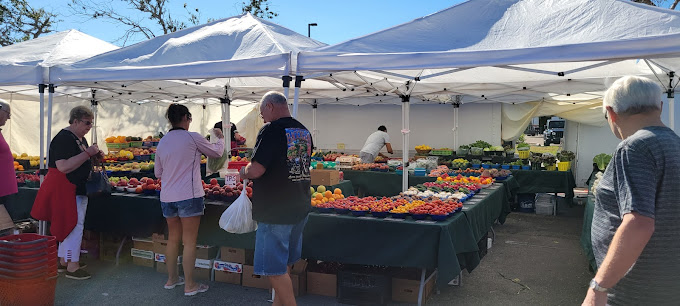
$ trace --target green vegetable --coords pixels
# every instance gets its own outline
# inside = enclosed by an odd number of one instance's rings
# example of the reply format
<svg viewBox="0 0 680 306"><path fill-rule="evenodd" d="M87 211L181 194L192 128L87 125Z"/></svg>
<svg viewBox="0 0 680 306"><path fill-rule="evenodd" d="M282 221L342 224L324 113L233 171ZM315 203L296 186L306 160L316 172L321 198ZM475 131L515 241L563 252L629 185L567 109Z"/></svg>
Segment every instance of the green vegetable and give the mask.
<svg viewBox="0 0 680 306"><path fill-rule="evenodd" d="M473 164L482 164L481 160L475 159L474 159L470 162Z"/></svg>
<svg viewBox="0 0 680 306"><path fill-rule="evenodd" d="M469 146L471 147L486 148L490 148L493 146L489 143L481 140L479 140L474 143Z"/></svg>
<svg viewBox="0 0 680 306"><path fill-rule="evenodd" d="M612 156L608 154L602 153L597 155L593 158L593 162L596 163L600 171L604 171L610 162L612 158Z"/></svg>
<svg viewBox="0 0 680 306"><path fill-rule="evenodd" d="M566 162L571 161L575 159L575 153L573 152L564 150L564 151L558 153L557 156L557 157L560 161L561 162Z"/></svg>

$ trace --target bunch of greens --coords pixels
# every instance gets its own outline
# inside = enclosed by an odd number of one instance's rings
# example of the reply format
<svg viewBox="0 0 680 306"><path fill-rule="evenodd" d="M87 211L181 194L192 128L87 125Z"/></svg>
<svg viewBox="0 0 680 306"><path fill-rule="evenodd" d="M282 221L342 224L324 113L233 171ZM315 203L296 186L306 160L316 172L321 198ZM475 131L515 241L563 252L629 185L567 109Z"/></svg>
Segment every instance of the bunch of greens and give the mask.
<svg viewBox="0 0 680 306"><path fill-rule="evenodd" d="M533 154L529 157L529 161L532 163L530 164L539 164L543 161L542 156L541 154Z"/></svg>
<svg viewBox="0 0 680 306"><path fill-rule="evenodd" d="M596 155L593 159L593 163L596 163L600 171L604 171L610 162L612 158L612 156L608 154L603 153Z"/></svg>
<svg viewBox="0 0 680 306"><path fill-rule="evenodd" d="M489 143L481 140L479 140L474 143L469 146L471 147L486 148L490 148L493 146Z"/></svg>
<svg viewBox="0 0 680 306"><path fill-rule="evenodd" d="M549 153L543 153L542 158L542 162L543 162L545 166L554 165L556 161L556 158L553 154Z"/></svg>
<svg viewBox="0 0 680 306"><path fill-rule="evenodd" d="M560 162L564 162L573 161L575 158L575 154L574 152L563 150L565 151L562 151L557 154L557 158L558 158Z"/></svg>
<svg viewBox="0 0 680 306"><path fill-rule="evenodd" d="M482 164L482 161L478 159L473 159L471 162L471 164L473 164L477 165Z"/></svg>
<svg viewBox="0 0 680 306"><path fill-rule="evenodd" d="M526 151L530 150L530 145L526 143L518 143L517 146L517 151Z"/></svg>

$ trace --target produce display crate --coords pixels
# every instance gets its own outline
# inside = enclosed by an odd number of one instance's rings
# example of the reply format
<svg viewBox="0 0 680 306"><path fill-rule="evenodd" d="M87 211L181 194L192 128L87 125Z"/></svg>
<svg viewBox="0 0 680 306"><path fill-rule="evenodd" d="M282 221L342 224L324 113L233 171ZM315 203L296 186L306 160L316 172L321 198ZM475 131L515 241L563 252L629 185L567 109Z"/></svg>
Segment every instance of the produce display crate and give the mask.
<svg viewBox="0 0 680 306"><path fill-rule="evenodd" d="M469 154L475 156L482 156L484 152L483 149L484 148L472 147L470 150Z"/></svg>
<svg viewBox="0 0 680 306"><path fill-rule="evenodd" d="M453 150L433 150L428 154L432 155L439 156L452 156L454 152Z"/></svg>
<svg viewBox="0 0 680 306"><path fill-rule="evenodd" d="M424 150L416 149L416 151L418 154L419 155L427 155L433 150Z"/></svg>
<svg viewBox="0 0 680 306"><path fill-rule="evenodd" d="M151 154L145 154L141 155L136 155L134 156L134 160L141 161L147 161L151 160Z"/></svg>
<svg viewBox="0 0 680 306"><path fill-rule="evenodd" d="M142 143L142 147L151 147L153 146L153 142L151 141L143 141Z"/></svg>
<svg viewBox="0 0 680 306"><path fill-rule="evenodd" d="M129 142L129 144L130 147L134 147L138 148L142 147L143 143L142 141L133 141Z"/></svg>
<svg viewBox="0 0 680 306"><path fill-rule="evenodd" d="M110 149L120 149L127 148L131 145L128 143L106 143L107 148Z"/></svg>
<svg viewBox="0 0 680 306"><path fill-rule="evenodd" d="M229 161L228 164L228 168L226 169L234 169L239 170L243 167L248 166L246 165L250 162L243 162L233 161Z"/></svg>
<svg viewBox="0 0 680 306"><path fill-rule="evenodd" d="M504 152L505 151L484 151L484 155L487 156L503 156Z"/></svg>

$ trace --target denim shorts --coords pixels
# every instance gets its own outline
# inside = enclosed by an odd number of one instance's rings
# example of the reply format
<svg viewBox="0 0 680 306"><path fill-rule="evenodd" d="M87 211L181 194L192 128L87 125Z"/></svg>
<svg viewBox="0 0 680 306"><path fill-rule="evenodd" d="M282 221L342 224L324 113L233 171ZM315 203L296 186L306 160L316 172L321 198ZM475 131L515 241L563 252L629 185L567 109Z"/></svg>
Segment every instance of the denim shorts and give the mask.
<svg viewBox="0 0 680 306"><path fill-rule="evenodd" d="M307 216L303 220L296 224L289 225L281 224L272 224L258 223L258 227L256 233L256 237L254 257L254 274L266 276L282 275L287 273L287 267L301 259L303 229L307 221Z"/></svg>
<svg viewBox="0 0 680 306"><path fill-rule="evenodd" d="M161 202L162 213L164 217L169 218L178 217L183 218L197 216L202 216L204 213L205 206L203 197L174 202Z"/></svg>

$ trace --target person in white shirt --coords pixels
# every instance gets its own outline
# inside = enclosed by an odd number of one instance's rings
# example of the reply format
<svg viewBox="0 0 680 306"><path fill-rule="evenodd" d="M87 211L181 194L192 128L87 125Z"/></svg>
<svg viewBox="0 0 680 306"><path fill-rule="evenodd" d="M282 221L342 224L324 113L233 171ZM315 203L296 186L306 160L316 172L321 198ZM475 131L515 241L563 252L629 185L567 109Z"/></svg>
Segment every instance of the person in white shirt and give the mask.
<svg viewBox="0 0 680 306"><path fill-rule="evenodd" d="M393 154L393 151L390 142L386 127L381 125L376 132L372 133L367 139L360 153L360 157L363 163L374 163L375 157L379 155L385 157L387 157L381 153L379 153L383 146L386 146L387 150L389 154Z"/></svg>

